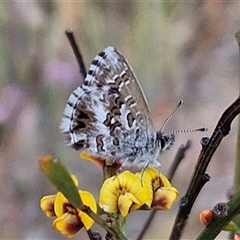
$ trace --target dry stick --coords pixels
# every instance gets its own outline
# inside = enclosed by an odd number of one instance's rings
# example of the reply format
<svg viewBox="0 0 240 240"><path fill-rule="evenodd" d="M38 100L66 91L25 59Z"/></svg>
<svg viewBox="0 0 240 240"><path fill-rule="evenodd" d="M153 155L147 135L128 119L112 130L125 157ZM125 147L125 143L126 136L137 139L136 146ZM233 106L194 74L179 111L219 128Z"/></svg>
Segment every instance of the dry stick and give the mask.
<svg viewBox="0 0 240 240"><path fill-rule="evenodd" d="M197 164L189 186L187 191L180 204L179 210L177 215L175 221L170 238L172 240L176 240L180 239L183 230L185 226L195 200L205 183L209 180L209 176L205 172L208 165L213 155L223 138L228 134L230 130L230 126L233 120L240 112L240 96L234 103L227 108L221 117L210 139L203 138L202 145L202 149L198 158Z"/></svg>
<svg viewBox="0 0 240 240"><path fill-rule="evenodd" d="M181 161L183 160L185 156L185 152L190 148L192 143L191 142L189 139L185 145L182 144L179 148L171 166L169 170L168 176L168 180L171 182ZM152 210L147 219L144 225L144 227L139 234L136 240L142 240L145 234L149 228L154 219L155 216L157 212L157 210Z"/></svg>
<svg viewBox="0 0 240 240"><path fill-rule="evenodd" d="M168 180L171 182L178 168L181 161L185 158L185 154L187 150L191 147L192 143L189 139L184 146L182 143L179 148L173 161L173 162L170 167L169 171L167 175L168 176Z"/></svg>
<svg viewBox="0 0 240 240"><path fill-rule="evenodd" d="M86 70L83 60L82 56L76 43L73 32L71 29L67 29L66 28L65 33L69 41L73 51L78 63L80 69L80 73L82 74L85 79L86 75Z"/></svg>

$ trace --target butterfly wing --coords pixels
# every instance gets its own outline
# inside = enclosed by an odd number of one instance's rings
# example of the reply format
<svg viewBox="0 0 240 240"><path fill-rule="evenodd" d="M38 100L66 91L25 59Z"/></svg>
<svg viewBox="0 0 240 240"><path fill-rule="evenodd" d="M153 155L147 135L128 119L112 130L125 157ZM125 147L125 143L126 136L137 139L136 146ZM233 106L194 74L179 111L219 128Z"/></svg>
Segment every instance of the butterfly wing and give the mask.
<svg viewBox="0 0 240 240"><path fill-rule="evenodd" d="M87 75L82 86L78 88L69 96L60 128L65 135L67 143L77 149L83 149L88 152L97 156L107 157L111 159L118 159L128 158L129 156L136 157L136 155L143 154L144 148L146 152L156 147L155 144L156 135L150 115L149 109L137 80L130 66L122 55L112 47L108 47L95 57L91 64Z"/></svg>

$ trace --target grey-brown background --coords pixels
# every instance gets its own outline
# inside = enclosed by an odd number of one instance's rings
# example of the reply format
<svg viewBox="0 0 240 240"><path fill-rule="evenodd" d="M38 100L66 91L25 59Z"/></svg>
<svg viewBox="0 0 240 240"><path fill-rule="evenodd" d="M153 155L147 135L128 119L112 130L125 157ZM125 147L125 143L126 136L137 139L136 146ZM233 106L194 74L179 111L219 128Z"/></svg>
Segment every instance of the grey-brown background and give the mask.
<svg viewBox="0 0 240 240"><path fill-rule="evenodd" d="M69 27L74 30L87 67L95 55L108 45L113 45L126 57L137 75L149 103L156 127L160 127L164 120L181 98L186 103L173 117L165 130L197 128L205 126L210 130L206 133L179 134L172 149L161 155L162 173L167 172L179 145L190 139L194 142L172 184L179 189L181 197L185 192L200 150L199 142L202 136L210 136L220 116L226 107L238 97L238 50L234 34L240 27L240 1L143 1L119 2L72 1L38 2L7 1L0 3L0 153L0 239L63 239L60 234L54 232L51 228L51 219L46 218L39 208L39 200L44 195L55 193L55 190L38 168L38 159L45 154L49 153L63 160L72 172L78 176L82 188L91 191L97 199L102 176L99 168L89 162L79 160L77 152L65 146L58 127L65 104L69 95L82 81L75 58L64 34L64 30ZM206 208L210 208L216 203L227 199L226 195L233 183L236 147L236 129L237 125L235 120L230 134L224 140L215 154L208 169L212 179L204 188L196 202L183 237L194 240L203 228L198 219L199 212ZM177 202L170 211L159 211L146 239L164 239L168 238L177 210ZM128 217L127 237L135 239L149 212L136 211ZM86 239L86 234L82 231L73 239ZM219 239L226 238L226 234L220 234Z"/></svg>

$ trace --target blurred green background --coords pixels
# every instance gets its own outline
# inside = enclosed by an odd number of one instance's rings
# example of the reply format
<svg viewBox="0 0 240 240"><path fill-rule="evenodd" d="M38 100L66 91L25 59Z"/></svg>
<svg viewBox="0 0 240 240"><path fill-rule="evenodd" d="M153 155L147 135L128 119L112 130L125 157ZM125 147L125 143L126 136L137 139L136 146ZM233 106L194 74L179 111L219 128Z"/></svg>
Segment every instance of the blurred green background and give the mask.
<svg viewBox="0 0 240 240"><path fill-rule="evenodd" d="M202 136L210 136L221 114L239 95L238 70L238 49L234 34L240 27L240 1L118 1L35 1L30 2L16 1L8 1L0 2L0 157L0 208L0 239L65 239L51 229L52 220L45 217L39 207L39 201L42 196L57 192L38 168L38 160L44 155L49 153L63 160L69 168L79 179L81 188L90 190L97 199L102 178L102 174L98 167L89 162L80 160L76 151L65 146L58 128L68 95L84 81L79 73L78 66L70 46L64 34L66 28L73 29L87 68L97 53L109 45L115 46L128 60L137 75L149 103L156 128L160 127L164 120L182 98L186 104L172 118L164 131L204 127L210 130L205 133L180 134L176 136L176 142L172 149L161 155L162 172L166 174L177 150L180 145L191 139L193 144L173 181L173 185L184 195L193 171L201 147L199 142ZM208 169L211 179L206 185L197 200L182 238L194 240L204 227L199 223L198 215L201 210L208 208L221 201L226 201L228 190L232 187L235 163L236 143L236 129L237 125L235 120L231 132L224 140L215 154ZM159 211L145 239L168 239L176 213L178 204L169 211ZM135 239L149 213L137 211L130 214L128 219L127 236L131 239ZM87 239L86 234L82 231L73 239ZM227 234L221 233L217 239L226 238ZM95 225L94 230L100 230Z"/></svg>

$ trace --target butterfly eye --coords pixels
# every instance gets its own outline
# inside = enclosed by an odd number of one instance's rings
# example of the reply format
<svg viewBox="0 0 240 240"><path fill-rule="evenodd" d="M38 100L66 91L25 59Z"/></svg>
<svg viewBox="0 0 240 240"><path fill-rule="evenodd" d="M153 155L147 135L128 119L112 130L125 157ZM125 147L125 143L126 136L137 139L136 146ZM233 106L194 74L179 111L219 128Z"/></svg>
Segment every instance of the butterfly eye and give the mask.
<svg viewBox="0 0 240 240"><path fill-rule="evenodd" d="M159 141L161 149L161 151L165 150L170 148L171 145L173 145L175 138L174 134L161 134L160 131L157 135L157 141Z"/></svg>

